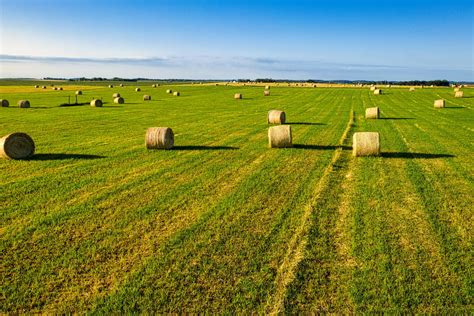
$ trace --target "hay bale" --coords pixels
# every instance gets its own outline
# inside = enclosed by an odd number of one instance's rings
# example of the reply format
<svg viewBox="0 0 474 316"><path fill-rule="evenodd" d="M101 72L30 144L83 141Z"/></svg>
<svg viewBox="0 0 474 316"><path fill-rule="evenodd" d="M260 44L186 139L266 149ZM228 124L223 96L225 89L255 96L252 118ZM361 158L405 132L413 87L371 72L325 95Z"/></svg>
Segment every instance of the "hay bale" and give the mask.
<svg viewBox="0 0 474 316"><path fill-rule="evenodd" d="M371 86L370 89L370 91L375 91L377 88L375 86Z"/></svg>
<svg viewBox="0 0 474 316"><path fill-rule="evenodd" d="M46 86L42 86L42 89L46 89L47 87Z"/></svg>
<svg viewBox="0 0 474 316"><path fill-rule="evenodd" d="M53 90L58 90L58 88L53 86L52 89Z"/></svg>
<svg viewBox="0 0 474 316"><path fill-rule="evenodd" d="M122 84L119 85L120 87L124 87L124 85Z"/></svg>
<svg viewBox="0 0 474 316"><path fill-rule="evenodd" d="M94 99L90 102L90 106L95 107L102 107L102 105L103 105L101 100L99 99Z"/></svg>
<svg viewBox="0 0 474 316"><path fill-rule="evenodd" d="M268 90L264 90L264 96L270 96L270 91Z"/></svg>
<svg viewBox="0 0 474 316"><path fill-rule="evenodd" d="M234 99L242 99L242 94L238 93L234 94Z"/></svg>
<svg viewBox="0 0 474 316"><path fill-rule="evenodd" d="M379 108L377 107L370 107L372 108L367 108L365 112L365 118L368 119L378 119L380 116Z"/></svg>
<svg viewBox="0 0 474 316"><path fill-rule="evenodd" d="M444 108L445 106L445 100L441 99L437 100L435 100L434 103L434 107L437 108Z"/></svg>
<svg viewBox="0 0 474 316"><path fill-rule="evenodd" d="M270 90L270 86L268 85L266 85L265 88L265 90Z"/></svg>
<svg viewBox="0 0 474 316"><path fill-rule="evenodd" d="M156 84L152 84L152 88L156 88Z"/></svg>
<svg viewBox="0 0 474 316"><path fill-rule="evenodd" d="M119 96L120 97L115 97L114 99L114 103L119 104L124 104L124 98Z"/></svg>
<svg viewBox="0 0 474 316"><path fill-rule="evenodd" d="M463 96L463 91L459 91L455 92L455 98L462 98Z"/></svg>
<svg viewBox="0 0 474 316"><path fill-rule="evenodd" d="M150 101L151 100L151 96L149 95L144 95L143 98L144 101Z"/></svg>
<svg viewBox="0 0 474 316"><path fill-rule="evenodd" d="M20 133L16 132L5 136L0 139L0 157L8 159L24 159L30 157L34 154L35 149L35 145L33 140L30 136L25 133Z"/></svg>
<svg viewBox="0 0 474 316"><path fill-rule="evenodd" d="M30 102L27 100L21 100L19 101L18 102L18 106L21 108L30 108Z"/></svg>
<svg viewBox="0 0 474 316"><path fill-rule="evenodd" d="M9 107L9 101L5 99L0 99L1 108L2 107Z"/></svg>
<svg viewBox="0 0 474 316"><path fill-rule="evenodd" d="M292 147L292 139L291 126L289 125L280 125L278 126L273 126L268 129L268 135L269 147L272 148L281 148Z"/></svg>
<svg viewBox="0 0 474 316"><path fill-rule="evenodd" d="M136 92L140 92L141 90L142 89L138 87L136 88L135 89Z"/></svg>
<svg viewBox="0 0 474 316"><path fill-rule="evenodd" d="M120 94L119 93L115 93L111 96L114 98L116 98L120 97Z"/></svg>
<svg viewBox="0 0 474 316"><path fill-rule="evenodd" d="M267 123L270 124L284 124L286 121L286 116L285 112L278 110L270 110L268 113L267 119Z"/></svg>
<svg viewBox="0 0 474 316"><path fill-rule="evenodd" d="M61 87L57 88L62 91L64 89Z"/></svg>
<svg viewBox="0 0 474 316"><path fill-rule="evenodd" d="M107 87L111 88L115 87L111 84Z"/></svg>
<svg viewBox="0 0 474 316"><path fill-rule="evenodd" d="M356 132L353 136L353 156L357 157L362 156L376 156L380 154L380 136L378 132Z"/></svg>
<svg viewBox="0 0 474 316"><path fill-rule="evenodd" d="M171 149L174 145L174 135L172 129L168 127L153 127L147 129L145 140L145 144L147 149Z"/></svg>
<svg viewBox="0 0 474 316"><path fill-rule="evenodd" d="M170 89L168 89L167 88L166 93L170 94L174 92Z"/></svg>
<svg viewBox="0 0 474 316"><path fill-rule="evenodd" d="M82 91L80 90L79 90L74 93L77 95L82 95Z"/></svg>
<svg viewBox="0 0 474 316"><path fill-rule="evenodd" d="M175 96L180 96L180 92L176 91L172 94Z"/></svg>
<svg viewBox="0 0 474 316"><path fill-rule="evenodd" d="M460 88L459 87L455 87L454 90L454 92L456 92L460 91Z"/></svg>
<svg viewBox="0 0 474 316"><path fill-rule="evenodd" d="M410 91L415 91L415 88L414 87L410 87L409 90Z"/></svg>
<svg viewBox="0 0 474 316"><path fill-rule="evenodd" d="M379 95L383 94L383 91L380 89L375 89L374 91L374 95Z"/></svg>
<svg viewBox="0 0 474 316"><path fill-rule="evenodd" d="M37 85L35 85L34 88L39 88L39 86Z"/></svg>

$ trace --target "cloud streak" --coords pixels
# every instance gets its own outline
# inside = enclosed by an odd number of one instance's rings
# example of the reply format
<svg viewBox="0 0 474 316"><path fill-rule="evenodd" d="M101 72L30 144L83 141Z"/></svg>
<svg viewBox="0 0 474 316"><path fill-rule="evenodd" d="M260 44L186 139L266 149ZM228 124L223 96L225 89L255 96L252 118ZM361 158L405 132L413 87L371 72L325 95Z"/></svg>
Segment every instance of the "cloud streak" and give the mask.
<svg viewBox="0 0 474 316"><path fill-rule="evenodd" d="M472 78L472 69L431 69L420 67L408 67L395 65L338 63L319 60L287 59L239 56L235 57L197 56L143 57L124 57L105 58L83 57L9 55L2 54L0 58L0 62L8 71L0 76L56 76L60 77L77 76L113 76L150 77L218 79L268 77L292 79L360 79L385 80L432 79L445 79L464 80ZM11 72L19 71L21 64L24 69L22 73L16 74ZM12 67L7 67L16 64L18 68ZM24 73L29 69L32 73Z"/></svg>

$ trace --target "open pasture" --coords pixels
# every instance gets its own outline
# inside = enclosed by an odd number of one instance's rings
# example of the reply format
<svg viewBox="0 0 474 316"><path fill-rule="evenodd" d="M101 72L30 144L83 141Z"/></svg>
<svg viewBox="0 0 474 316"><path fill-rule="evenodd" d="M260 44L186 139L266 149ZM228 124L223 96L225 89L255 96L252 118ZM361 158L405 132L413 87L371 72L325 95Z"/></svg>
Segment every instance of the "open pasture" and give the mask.
<svg viewBox="0 0 474 316"><path fill-rule="evenodd" d="M36 154L28 160L0 160L1 312L43 312L47 313L140 311L179 312L390 312L472 312L474 277L474 182L473 178L474 90L465 88L463 98L454 98L453 88L383 88L383 95L375 95L367 88L325 88L272 86L270 97L263 94L264 87L228 85L165 85L153 88L150 83L125 83L125 87L108 88L108 83L77 86L55 83L64 90L41 89L42 82L0 86L0 98L9 100L10 107L0 107L0 137L13 132L25 132L35 140ZM293 148L268 149L268 110L284 110L293 134ZM379 131L382 155L378 157L352 157L351 149L353 132ZM170 150L146 150L144 140L147 127L170 126L174 132L175 147ZM365 120L365 108L380 108L380 119ZM83 106L60 106L81 89L78 101ZM103 98L103 107L88 106L92 98ZM22 99L30 100L31 107L25 109L15 106ZM433 101L444 98L445 108L434 108ZM125 104L113 103L114 92L124 98ZM165 92L167 88L180 92L179 98ZM235 93L242 93L242 99L234 99ZM152 100L144 101L142 95L150 95Z"/></svg>

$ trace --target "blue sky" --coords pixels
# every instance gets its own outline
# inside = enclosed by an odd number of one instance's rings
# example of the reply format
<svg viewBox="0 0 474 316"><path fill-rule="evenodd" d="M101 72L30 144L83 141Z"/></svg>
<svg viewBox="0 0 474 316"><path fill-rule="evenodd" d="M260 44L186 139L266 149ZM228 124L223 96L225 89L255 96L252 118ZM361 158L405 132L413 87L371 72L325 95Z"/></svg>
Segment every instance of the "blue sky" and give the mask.
<svg viewBox="0 0 474 316"><path fill-rule="evenodd" d="M0 0L1 19L0 48L0 77L77 77L82 76L217 79L268 77L294 79L358 79L381 80L441 79L474 81L473 22L474 17L472 1L405 0L311 1L296 0L290 1L237 1L197 0L193 1L97 0Z"/></svg>

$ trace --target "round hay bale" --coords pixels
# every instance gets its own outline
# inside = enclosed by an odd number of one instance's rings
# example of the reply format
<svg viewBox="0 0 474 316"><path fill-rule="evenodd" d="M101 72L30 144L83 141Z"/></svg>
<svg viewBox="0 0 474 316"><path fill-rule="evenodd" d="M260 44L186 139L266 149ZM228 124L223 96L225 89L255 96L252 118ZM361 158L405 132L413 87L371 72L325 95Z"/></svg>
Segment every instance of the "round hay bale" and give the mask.
<svg viewBox="0 0 474 316"><path fill-rule="evenodd" d="M149 95L144 95L143 98L144 101L150 101L151 100L151 96Z"/></svg>
<svg viewBox="0 0 474 316"><path fill-rule="evenodd" d="M268 113L267 119L267 123L270 124L284 124L286 121L286 116L285 112L278 110L270 110Z"/></svg>
<svg viewBox="0 0 474 316"><path fill-rule="evenodd" d="M380 95L384 92L380 89L375 89L374 91L374 95Z"/></svg>
<svg viewBox="0 0 474 316"><path fill-rule="evenodd" d="M272 148L281 148L292 147L292 139L291 126L289 125L281 125L279 126L273 126L268 129L268 135L269 147Z"/></svg>
<svg viewBox="0 0 474 316"><path fill-rule="evenodd" d="M445 106L445 100L441 99L437 100L435 100L434 103L434 107L437 108L444 108Z"/></svg>
<svg viewBox="0 0 474 316"><path fill-rule="evenodd" d="M242 94L241 93L238 93L234 94L234 99L242 99Z"/></svg>
<svg viewBox="0 0 474 316"><path fill-rule="evenodd" d="M270 96L270 91L268 90L264 90L264 96Z"/></svg>
<svg viewBox="0 0 474 316"><path fill-rule="evenodd" d="M119 85L120 87L124 87L124 85L122 84Z"/></svg>
<svg viewBox="0 0 474 316"><path fill-rule="evenodd" d="M80 90L78 90L74 93L77 95L82 95L82 91Z"/></svg>
<svg viewBox="0 0 474 316"><path fill-rule="evenodd" d="M454 90L454 92L456 92L460 91L460 88L459 87L455 87Z"/></svg>
<svg viewBox="0 0 474 316"><path fill-rule="evenodd" d="M411 91L415 91L415 89L416 88L412 87L408 90Z"/></svg>
<svg viewBox="0 0 474 316"><path fill-rule="evenodd" d="M370 91L375 91L377 88L375 86L371 86L370 89Z"/></svg>
<svg viewBox="0 0 474 316"><path fill-rule="evenodd" d="M368 119L378 119L380 116L380 112L378 107L373 107L371 108L367 108L365 112L365 118Z"/></svg>
<svg viewBox="0 0 474 316"><path fill-rule="evenodd" d="M152 88L156 88L157 87L156 84L152 84Z"/></svg>
<svg viewBox="0 0 474 316"><path fill-rule="evenodd" d="M112 88L115 87L111 84L107 86L110 88Z"/></svg>
<svg viewBox="0 0 474 316"><path fill-rule="evenodd" d="M120 97L120 94L119 93L115 93L111 96L114 98L116 98Z"/></svg>
<svg viewBox="0 0 474 316"><path fill-rule="evenodd" d="M265 88L265 90L270 90L270 86L268 85L266 85Z"/></svg>
<svg viewBox="0 0 474 316"><path fill-rule="evenodd" d="M455 92L455 98L462 98L463 96L463 91L459 91Z"/></svg>
<svg viewBox="0 0 474 316"><path fill-rule="evenodd" d="M95 107L102 107L102 105L103 105L101 100L99 99L94 99L90 102L90 106Z"/></svg>
<svg viewBox="0 0 474 316"><path fill-rule="evenodd" d="M353 136L353 156L357 157L362 156L376 156L380 154L380 137L378 132L356 132Z"/></svg>
<svg viewBox="0 0 474 316"><path fill-rule="evenodd" d="M138 87L134 90L137 92L140 92L141 90L142 89Z"/></svg>
<svg viewBox="0 0 474 316"><path fill-rule="evenodd" d="M30 157L34 154L35 149L35 145L33 140L30 136L25 133L20 133L16 132L5 136L0 139L0 157L10 159L24 159Z"/></svg>
<svg viewBox="0 0 474 316"><path fill-rule="evenodd" d="M145 144L147 149L171 149L174 145L174 135L172 129L168 127L152 127L147 129L145 140Z"/></svg>
<svg viewBox="0 0 474 316"><path fill-rule="evenodd" d="M180 96L180 92L176 91L172 94L175 96Z"/></svg>
<svg viewBox="0 0 474 316"><path fill-rule="evenodd" d="M9 107L9 101L5 99L0 99L1 107Z"/></svg>
<svg viewBox="0 0 474 316"><path fill-rule="evenodd" d="M170 89L168 89L167 88L166 93L171 94L173 91Z"/></svg>
<svg viewBox="0 0 474 316"><path fill-rule="evenodd" d="M53 86L52 89L53 90L58 90L58 88Z"/></svg>
<svg viewBox="0 0 474 316"><path fill-rule="evenodd" d="M124 98L119 96L120 97L115 97L114 99L114 103L119 104L124 104Z"/></svg>
<svg viewBox="0 0 474 316"><path fill-rule="evenodd" d="M35 85L34 88L39 88L39 86L37 85Z"/></svg>
<svg viewBox="0 0 474 316"><path fill-rule="evenodd" d="M18 106L21 108L30 108L30 102L27 100L21 100L19 101L18 102Z"/></svg>
<svg viewBox="0 0 474 316"><path fill-rule="evenodd" d="M42 89L46 89L47 87L46 86L42 86Z"/></svg>
<svg viewBox="0 0 474 316"><path fill-rule="evenodd" d="M61 87L57 88L62 91L64 89Z"/></svg>

